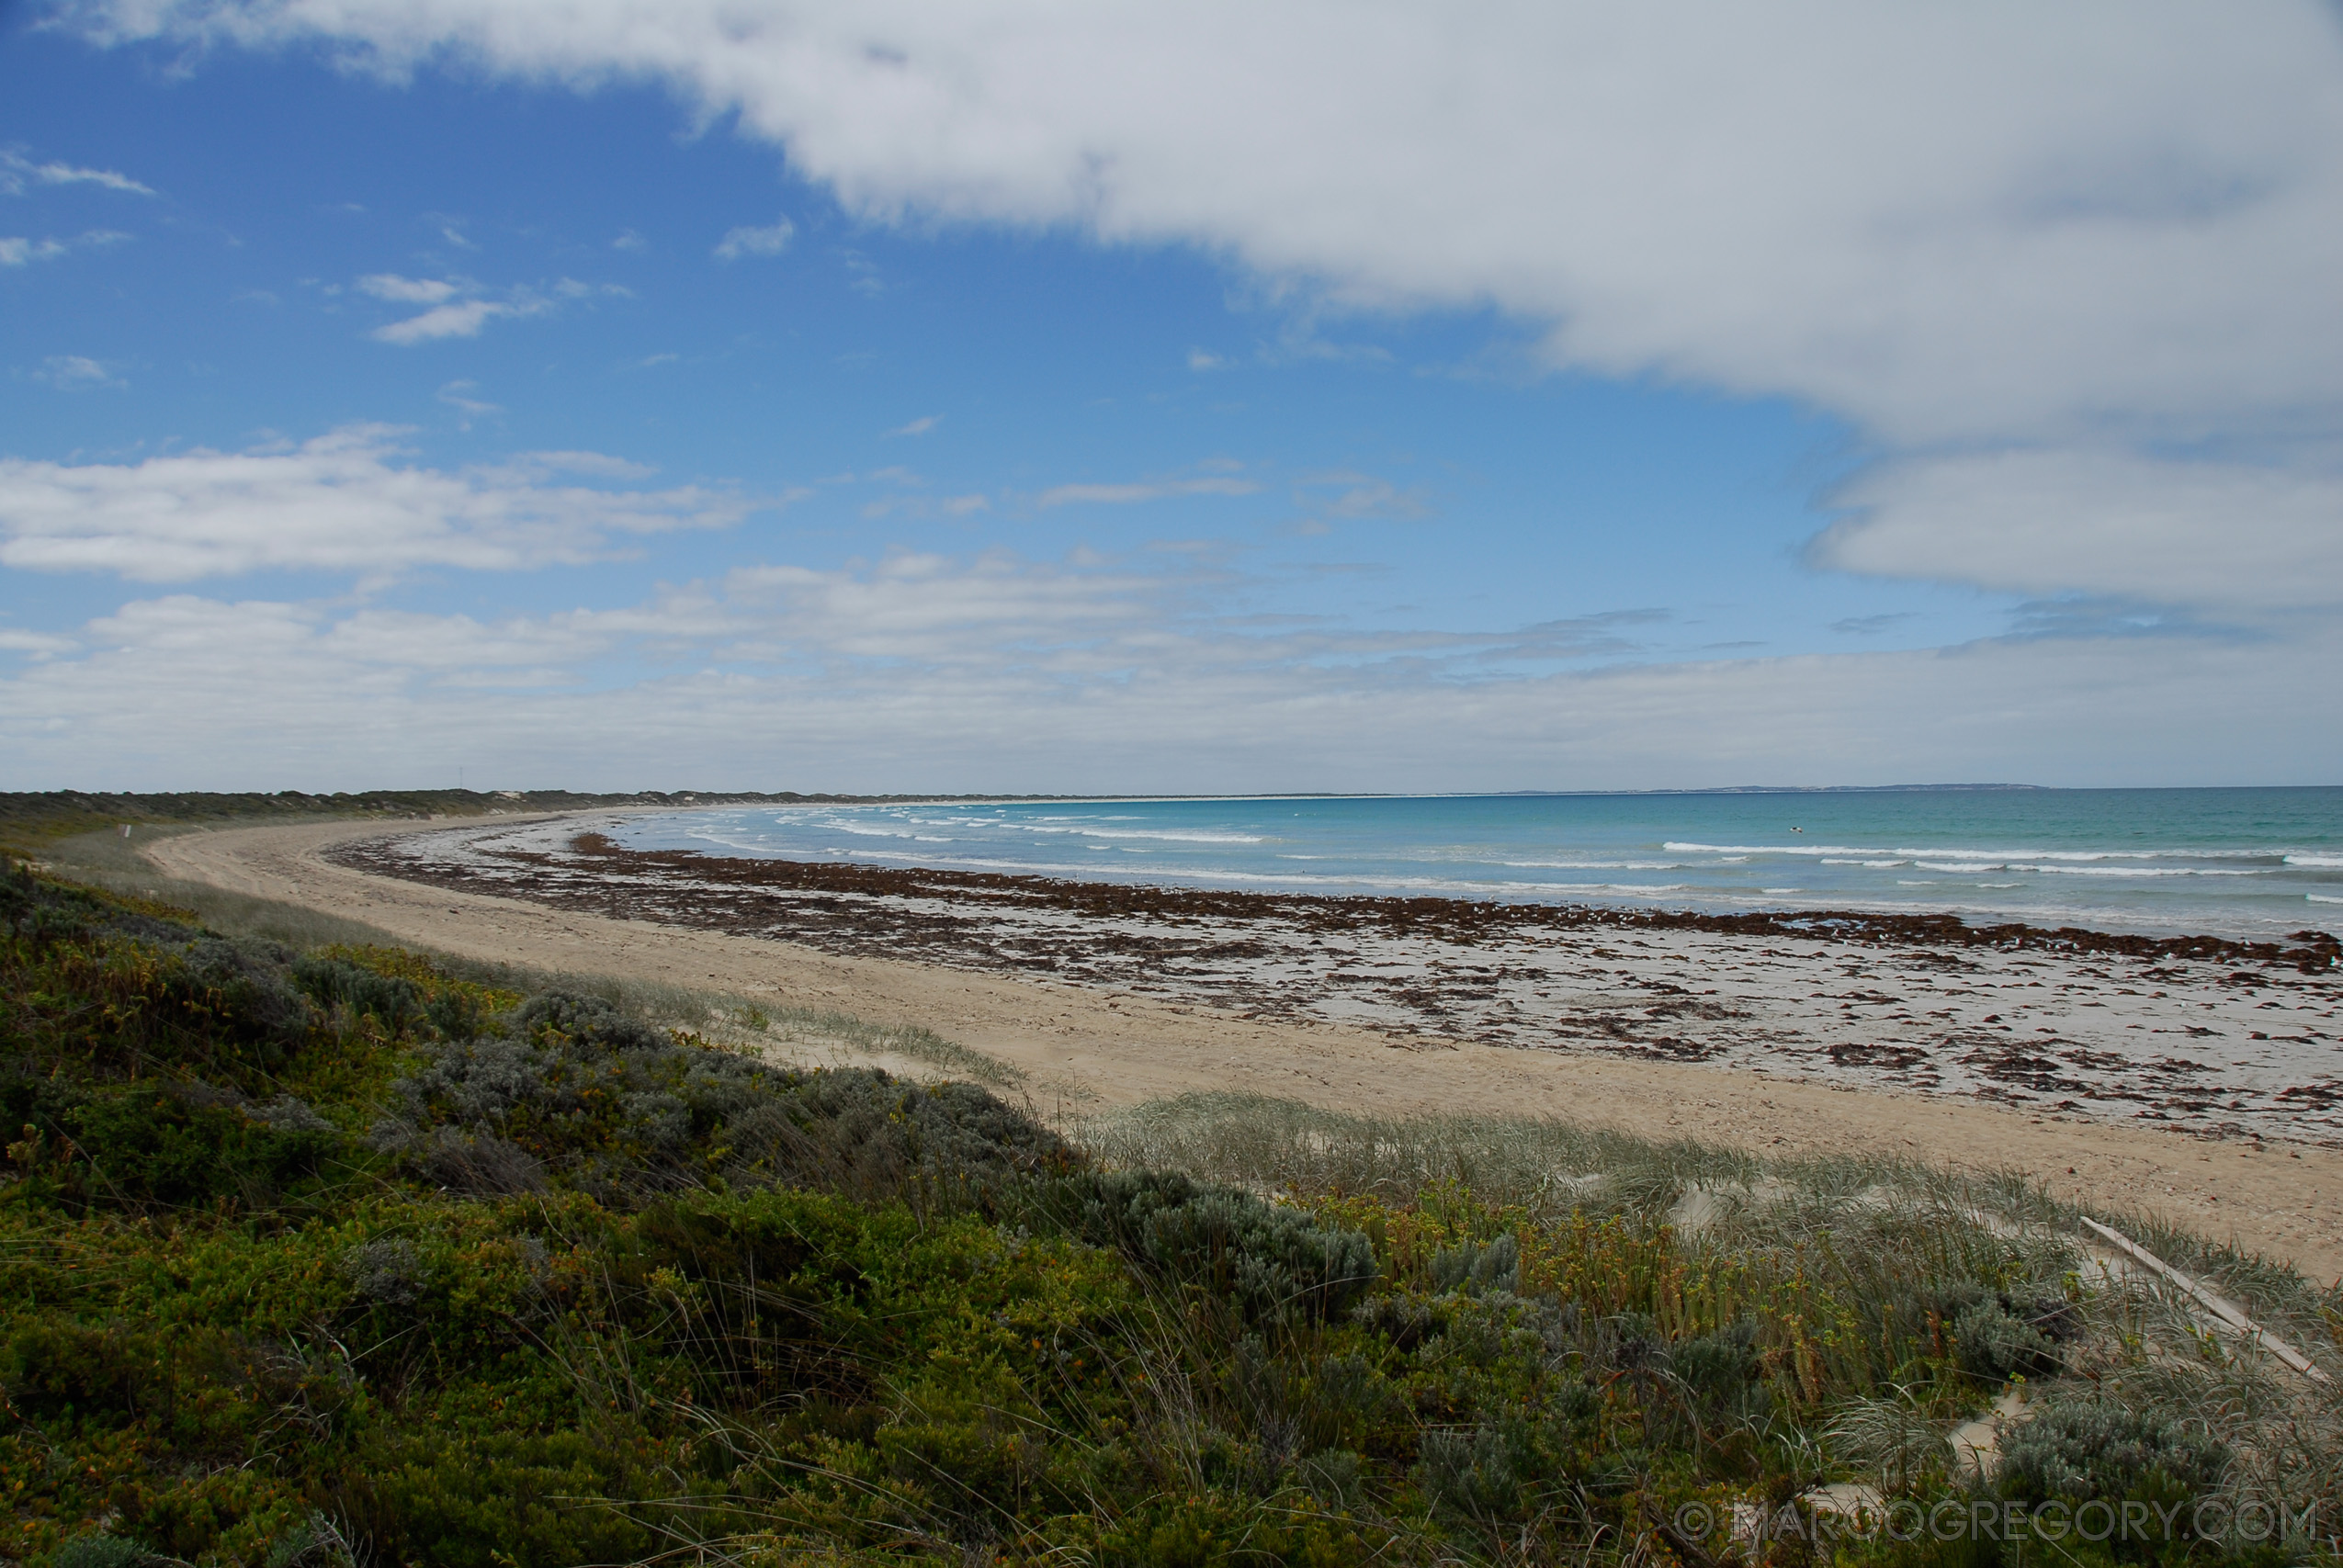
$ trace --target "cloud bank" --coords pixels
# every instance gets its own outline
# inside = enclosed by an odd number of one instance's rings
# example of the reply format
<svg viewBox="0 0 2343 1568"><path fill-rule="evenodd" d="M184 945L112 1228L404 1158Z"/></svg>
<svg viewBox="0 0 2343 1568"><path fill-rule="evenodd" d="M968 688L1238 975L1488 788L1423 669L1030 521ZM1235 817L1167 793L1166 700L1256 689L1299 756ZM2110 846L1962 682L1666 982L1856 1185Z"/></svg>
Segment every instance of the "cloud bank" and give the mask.
<svg viewBox="0 0 2343 1568"><path fill-rule="evenodd" d="M2343 581L2343 20L2317 0L1884 6L1857 0L1663 0L1631 7L1503 0L1461 8L1363 0L1146 6L767 0L76 0L61 14L99 41L286 51L392 75L444 67L586 91L617 78L662 83L698 121L730 120L869 222L1067 229L1106 243L1194 247L1319 323L1346 311L1494 311L1527 335L1545 367L1793 400L1848 423L1866 457L1806 558L1824 570L1941 581L2054 602L2018 637L1936 650L1635 668L1631 625L1490 633L1237 629L1196 610L1205 588L1180 577L911 557L856 574L775 567L624 611L496 624L181 596L130 604L8 678L1 709L24 767L74 727L126 771L203 713L220 737L296 724L350 770L447 751L528 758L566 780L624 784L597 747L707 760L696 781L894 788L1483 787L1984 777L2167 783L2343 777L2343 713L2333 682ZM286 451L102 466L0 465L0 563L182 581L273 565L379 572L426 562L506 568L589 556L641 529L727 520L736 502L401 468L376 434ZM394 344L470 334L534 298L378 274L377 295L419 312L378 331ZM1337 474L1296 496L1314 521L1428 516L1432 498ZM1036 508L1247 491L1238 477L1068 484L1036 496ZM2122 637L2083 600L2179 608L2155 637ZM786 223L728 232L722 259L777 254ZM978 509L902 490L866 514ZM254 661L295 672L264 718ZM1591 650L1620 669L1556 673ZM0 241L0 265L49 254Z"/></svg>
<svg viewBox="0 0 2343 1568"><path fill-rule="evenodd" d="M1862 573L1964 582L1989 589L2045 595L2079 588L2232 615L2330 606L2343 600L2343 474L2213 461L2161 459L2117 451L2053 449L1930 457L1885 465L1852 482L1837 498L1851 513L1816 538L1808 554L1820 566Z"/></svg>
<svg viewBox="0 0 2343 1568"><path fill-rule="evenodd" d="M2230 761L2250 750L2262 781L2314 782L2343 769L2343 714L2271 685L2258 649L2224 637L1991 641L1944 650L1554 671L1554 659L1635 649L1632 616L1466 635L1309 626L1231 628L1189 577L992 557L903 556L858 570L748 570L619 609L500 620L183 594L137 601L41 648L0 686L0 785L74 778L88 787L319 786L440 782L460 765L501 780L602 787L730 784L843 790L1215 791L1239 778L1252 789L1602 787L2016 778L2049 783L2101 783L2111 769L2140 784L2234 782ZM2343 633L2324 626L2303 645L2326 669L2343 659ZM2171 712L2196 714L2189 748L2170 744Z"/></svg>
<svg viewBox="0 0 2343 1568"><path fill-rule="evenodd" d="M545 454L497 468L447 472L400 462L394 428L355 425L289 448L241 453L197 451L124 464L65 464L0 458L0 566L25 570L107 572L144 582L180 582L266 570L310 570L382 577L429 566L505 570L606 558L623 548L621 538L685 527L721 527L741 520L753 506L746 498L696 487L645 491L547 483L562 471L604 478L640 478L642 471L594 454Z"/></svg>
<svg viewBox="0 0 2343 1568"><path fill-rule="evenodd" d="M1553 364L1810 400L1896 443L2017 438L2105 427L2187 431L2261 412L2343 404L2343 322L2330 282L2343 268L2343 28L2317 0L2243 0L2229 7L2094 0L2047 9L2004 0L1937 9L1809 0L1760 8L1702 0L1620 7L1513 1L1463 8L1312 0L1271 8L1217 0L1174 7L685 0L84 0L66 15L90 35L269 49L305 43L394 74L442 62L584 88L617 76L662 81L698 115L732 116L863 216L1077 227L1108 241L1196 244L1339 302L1392 308L1491 306L1543 326Z"/></svg>

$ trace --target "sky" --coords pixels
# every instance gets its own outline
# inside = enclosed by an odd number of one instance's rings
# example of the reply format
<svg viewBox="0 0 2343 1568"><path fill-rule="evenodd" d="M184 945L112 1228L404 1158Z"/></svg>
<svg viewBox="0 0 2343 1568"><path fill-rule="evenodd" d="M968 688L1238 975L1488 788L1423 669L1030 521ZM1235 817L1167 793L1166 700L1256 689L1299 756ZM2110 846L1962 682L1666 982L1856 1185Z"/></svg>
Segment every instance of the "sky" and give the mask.
<svg viewBox="0 0 2343 1568"><path fill-rule="evenodd" d="M2343 7L2317 3L1471 5L677 0L21 0L0 6L0 788L319 789L417 786L1134 793L1665 788L1991 781L2088 785L2343 783Z"/></svg>

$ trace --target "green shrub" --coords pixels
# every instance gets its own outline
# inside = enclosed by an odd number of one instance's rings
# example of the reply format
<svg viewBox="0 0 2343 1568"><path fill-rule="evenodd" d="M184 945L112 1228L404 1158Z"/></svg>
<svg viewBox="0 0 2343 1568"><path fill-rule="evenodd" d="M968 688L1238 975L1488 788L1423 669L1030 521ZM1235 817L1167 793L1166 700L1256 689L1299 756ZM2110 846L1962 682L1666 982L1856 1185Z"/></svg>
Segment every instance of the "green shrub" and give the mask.
<svg viewBox="0 0 2343 1568"><path fill-rule="evenodd" d="M1755 1324L1745 1319L1715 1333L1683 1339L1668 1348L1669 1371L1692 1392L1706 1415L1749 1423L1761 1421L1771 1408Z"/></svg>
<svg viewBox="0 0 2343 1568"><path fill-rule="evenodd" d="M311 1007L294 977L295 953L282 944L257 938L221 938L205 934L188 946L184 958L187 977L200 992L204 1005L215 1010L232 1036L257 1048L261 1063L273 1066L305 1039L311 1021Z"/></svg>
<svg viewBox="0 0 2343 1568"><path fill-rule="evenodd" d="M1320 1322L1340 1314L1375 1281L1378 1271L1372 1243L1360 1232L1327 1228L1297 1210L1277 1207L1239 1190L1204 1186L1181 1174L1158 1171L1079 1172L1049 1186L1036 1199L1040 1213L1092 1244L1114 1247L1162 1280L1232 1302L1247 1322Z"/></svg>
<svg viewBox="0 0 2343 1568"><path fill-rule="evenodd" d="M129 1539L96 1531L72 1540L54 1551L48 1559L50 1568L141 1568L159 1561L156 1555Z"/></svg>
<svg viewBox="0 0 2343 1568"><path fill-rule="evenodd" d="M1536 1509L1547 1481L1557 1480L1542 1461L1530 1425L1518 1418L1464 1431L1434 1430L1424 1433L1416 1479L1435 1509L1483 1523L1518 1520Z"/></svg>
<svg viewBox="0 0 2343 1568"><path fill-rule="evenodd" d="M74 1106L58 1118L88 1163L87 1197L112 1206L138 1208L202 1204L221 1196L266 1204L286 1190L315 1178L345 1146L341 1133L300 1100L289 1095L257 1106L194 1083L97 1092Z"/></svg>
<svg viewBox="0 0 2343 1568"><path fill-rule="evenodd" d="M1011 1178L1067 1161L1062 1141L972 1084L919 1086L872 1068L807 1072L781 1069L655 1032L595 998L552 993L530 998L507 1017L431 1048L422 1065L391 1086L392 1113L376 1125L369 1141L434 1183L459 1192L489 1194L533 1190L549 1181L577 1187L606 1201L633 1201L719 1179L732 1184L797 1184L877 1198L911 1193L971 1200Z"/></svg>
<svg viewBox="0 0 2343 1568"><path fill-rule="evenodd" d="M387 976L341 958L306 955L292 964L294 981L303 993L324 1009L345 1008L352 1016L372 1017L395 1032L425 1015L421 989L404 976Z"/></svg>
<svg viewBox="0 0 2343 1568"><path fill-rule="evenodd" d="M2003 1495L2028 1501L2146 1498L2161 1501L2191 1499L2216 1487L2230 1459L2225 1446L2202 1428L2100 1400L2062 1400L2051 1403L2003 1441Z"/></svg>
<svg viewBox="0 0 2343 1568"><path fill-rule="evenodd" d="M1485 1244L1466 1240L1434 1255L1429 1267L1433 1287L1436 1292L1477 1295L1498 1292L1512 1293L1518 1288L1519 1246L1517 1237L1508 1231Z"/></svg>
<svg viewBox="0 0 2343 1568"><path fill-rule="evenodd" d="M1899 1305L1900 1326L1915 1339L1941 1341L1964 1373L1995 1383L2019 1375L2033 1379L2054 1376L2065 1367L2063 1343L2074 1336L2076 1321L2073 1306L2063 1298L1998 1292L1974 1281L1941 1285L1907 1296Z"/></svg>

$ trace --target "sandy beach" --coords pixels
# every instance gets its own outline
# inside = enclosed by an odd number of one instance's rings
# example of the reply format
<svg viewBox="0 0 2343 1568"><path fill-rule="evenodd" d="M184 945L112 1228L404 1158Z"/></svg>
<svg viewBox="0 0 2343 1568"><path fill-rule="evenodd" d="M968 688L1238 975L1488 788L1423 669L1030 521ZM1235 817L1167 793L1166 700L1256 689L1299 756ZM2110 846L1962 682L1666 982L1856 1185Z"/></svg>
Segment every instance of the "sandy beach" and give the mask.
<svg viewBox="0 0 2343 1568"><path fill-rule="evenodd" d="M359 919L405 941L487 959L720 988L927 1028L1019 1069L1036 1102L1108 1108L1194 1089L1242 1089L1379 1113L1449 1111L1558 1116L1785 1154L1863 1149L2032 1173L2085 1205L2151 1208L2331 1280L2343 1271L2343 982L2326 950L2037 936L1986 945L1921 926L1792 931L1775 924L1411 901L1281 898L617 852L587 817L385 831L379 822L191 833L148 850L164 873Z"/></svg>

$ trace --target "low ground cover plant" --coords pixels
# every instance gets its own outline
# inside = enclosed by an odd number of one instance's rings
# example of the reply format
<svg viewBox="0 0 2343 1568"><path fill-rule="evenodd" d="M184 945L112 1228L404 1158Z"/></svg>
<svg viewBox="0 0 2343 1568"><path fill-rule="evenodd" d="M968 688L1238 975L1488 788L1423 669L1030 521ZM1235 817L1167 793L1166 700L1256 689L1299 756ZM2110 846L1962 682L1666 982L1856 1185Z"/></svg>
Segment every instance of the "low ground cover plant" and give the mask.
<svg viewBox="0 0 2343 1568"><path fill-rule="evenodd" d="M2265 1500L2336 1523L2337 1415L2332 1393L2219 1339L2164 1295L2092 1283L2066 1215L2029 1187L1857 1162L1794 1168L1549 1124L1375 1122L1259 1100L1209 1098L1055 1129L976 1085L776 1066L587 993L504 987L384 946L293 947L206 930L181 912L12 869L0 895L0 1561L94 1567L139 1563L550 1565L662 1561L868 1563L2014 1562L2031 1548L1998 1539L1819 1539L1805 1527L1817 1486L1859 1482L1879 1501L2147 1504ZM2151 1244L2222 1280L2331 1367L2343 1304L2288 1274L2159 1233ZM2067 1542L2076 1562L2302 1560L2332 1543L2183 1529L2156 1541ZM1989 1474L1962 1469L1948 1434L2014 1388L2037 1410Z"/></svg>

